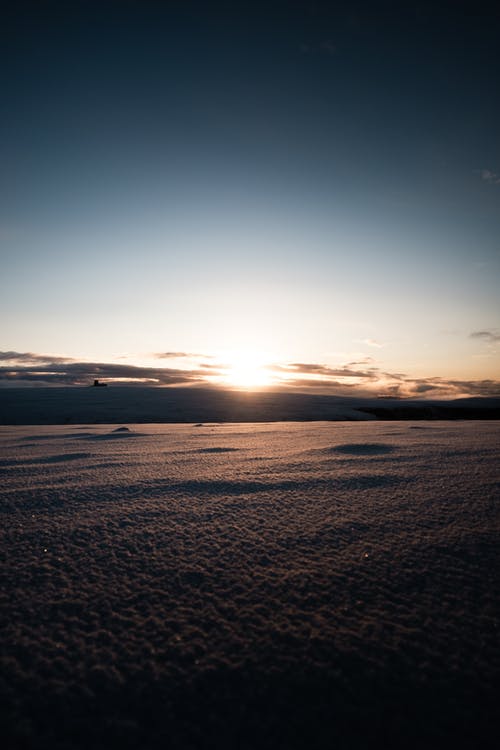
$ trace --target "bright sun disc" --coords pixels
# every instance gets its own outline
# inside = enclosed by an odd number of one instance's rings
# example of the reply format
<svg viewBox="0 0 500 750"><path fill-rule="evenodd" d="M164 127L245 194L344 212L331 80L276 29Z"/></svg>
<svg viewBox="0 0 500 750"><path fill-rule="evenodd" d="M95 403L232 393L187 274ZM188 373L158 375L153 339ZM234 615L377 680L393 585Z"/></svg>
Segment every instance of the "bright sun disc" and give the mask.
<svg viewBox="0 0 500 750"><path fill-rule="evenodd" d="M245 388L256 388L272 384L272 377L262 356L256 354L252 352L233 352L227 358L227 369L224 378L224 382L236 387Z"/></svg>

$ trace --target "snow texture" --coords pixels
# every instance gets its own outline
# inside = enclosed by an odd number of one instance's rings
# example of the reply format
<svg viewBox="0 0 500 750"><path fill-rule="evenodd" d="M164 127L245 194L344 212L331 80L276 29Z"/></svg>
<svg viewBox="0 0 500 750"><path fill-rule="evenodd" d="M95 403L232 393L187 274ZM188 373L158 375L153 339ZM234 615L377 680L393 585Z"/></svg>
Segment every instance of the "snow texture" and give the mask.
<svg viewBox="0 0 500 750"><path fill-rule="evenodd" d="M57 750L127 748L457 748L490 747L489 738L495 736L500 667L498 591L499 569L500 422L419 422L158 425L26 427L0 427L2 596L1 691L3 747Z"/></svg>

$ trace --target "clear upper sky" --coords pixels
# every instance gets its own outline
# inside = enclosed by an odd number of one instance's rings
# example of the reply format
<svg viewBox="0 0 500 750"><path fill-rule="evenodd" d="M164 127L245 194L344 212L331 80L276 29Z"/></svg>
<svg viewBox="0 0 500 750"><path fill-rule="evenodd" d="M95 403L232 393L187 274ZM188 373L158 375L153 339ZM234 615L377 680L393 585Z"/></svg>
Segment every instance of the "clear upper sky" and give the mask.
<svg viewBox="0 0 500 750"><path fill-rule="evenodd" d="M427 395L491 394L500 392L500 95L500 13L478 3L400 2L149 2L14 2L1 23L0 311L0 382L76 383L92 377L144 377L160 383L223 382L244 385L287 383L330 390Z"/></svg>

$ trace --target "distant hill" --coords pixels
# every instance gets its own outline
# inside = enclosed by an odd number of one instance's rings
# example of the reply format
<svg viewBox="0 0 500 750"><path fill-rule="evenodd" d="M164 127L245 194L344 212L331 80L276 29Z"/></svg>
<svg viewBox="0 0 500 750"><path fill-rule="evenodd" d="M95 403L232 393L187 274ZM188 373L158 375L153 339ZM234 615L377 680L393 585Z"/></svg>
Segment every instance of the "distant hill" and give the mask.
<svg viewBox="0 0 500 750"><path fill-rule="evenodd" d="M315 421L410 420L500 419L500 398L469 398L450 400L369 399L284 392L243 392L213 389L138 387L116 387L106 388L0 388L0 425L104 423L172 423L217 422Z"/></svg>

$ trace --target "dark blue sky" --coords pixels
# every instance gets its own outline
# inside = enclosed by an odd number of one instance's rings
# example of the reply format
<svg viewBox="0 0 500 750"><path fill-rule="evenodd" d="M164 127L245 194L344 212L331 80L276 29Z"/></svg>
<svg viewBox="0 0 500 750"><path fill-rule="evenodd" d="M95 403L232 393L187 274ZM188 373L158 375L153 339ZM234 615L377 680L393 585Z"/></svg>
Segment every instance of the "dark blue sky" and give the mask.
<svg viewBox="0 0 500 750"><path fill-rule="evenodd" d="M87 2L15 3L2 20L0 234L5 272L2 289L5 349L105 357L168 349L213 351L238 346L276 350L279 356L321 361L357 351L364 338L383 342L387 364L446 375L442 367L473 376L498 374L498 351L481 350L472 332L484 329L496 337L500 322L498 299L500 196L499 12L477 3L372 3L271 2L263 3ZM89 335L87 327L93 315L104 323L100 340Z"/></svg>

